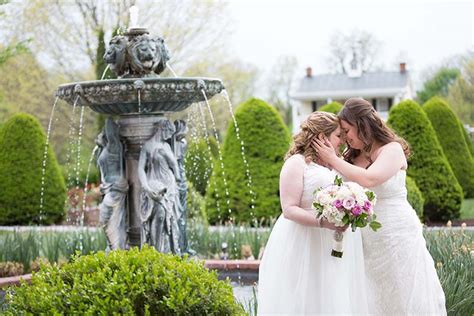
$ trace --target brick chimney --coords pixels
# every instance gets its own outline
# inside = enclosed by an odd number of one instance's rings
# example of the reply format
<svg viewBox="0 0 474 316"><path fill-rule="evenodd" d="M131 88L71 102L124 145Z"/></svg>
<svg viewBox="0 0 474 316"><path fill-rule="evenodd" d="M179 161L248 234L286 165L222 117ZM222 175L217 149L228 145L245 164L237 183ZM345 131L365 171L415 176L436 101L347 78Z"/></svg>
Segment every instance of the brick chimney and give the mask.
<svg viewBox="0 0 474 316"><path fill-rule="evenodd" d="M311 67L307 67L306 70L306 77L311 78L312 76L312 69Z"/></svg>
<svg viewBox="0 0 474 316"><path fill-rule="evenodd" d="M406 71L406 64L405 62L401 62L399 65L400 69L400 73L405 73Z"/></svg>

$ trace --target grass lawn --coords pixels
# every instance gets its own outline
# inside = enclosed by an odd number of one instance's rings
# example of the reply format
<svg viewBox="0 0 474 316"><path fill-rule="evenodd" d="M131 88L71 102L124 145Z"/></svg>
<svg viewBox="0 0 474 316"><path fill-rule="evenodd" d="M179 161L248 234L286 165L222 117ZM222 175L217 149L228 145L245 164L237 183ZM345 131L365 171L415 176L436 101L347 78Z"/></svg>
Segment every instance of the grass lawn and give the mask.
<svg viewBox="0 0 474 316"><path fill-rule="evenodd" d="M460 219L474 219L474 198L470 198L472 199L464 199L461 209L461 214Z"/></svg>

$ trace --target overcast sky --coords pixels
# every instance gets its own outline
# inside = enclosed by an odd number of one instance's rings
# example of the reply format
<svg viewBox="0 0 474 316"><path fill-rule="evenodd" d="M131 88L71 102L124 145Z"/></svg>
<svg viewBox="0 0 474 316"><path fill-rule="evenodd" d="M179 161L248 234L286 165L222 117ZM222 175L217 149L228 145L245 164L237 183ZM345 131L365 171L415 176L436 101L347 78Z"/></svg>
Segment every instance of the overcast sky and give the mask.
<svg viewBox="0 0 474 316"><path fill-rule="evenodd" d="M422 1L418 0L378 1L326 1L292 0L229 0L230 11L236 23L233 36L234 52L244 60L257 65L261 68L268 71L275 62L279 55L293 55L298 58L301 76L307 66L312 66L314 74L328 72L327 55L329 38L337 30L348 33L355 28L370 32L382 42L378 63L392 68L396 65L398 56L405 56L409 69L417 76L428 67L435 66L448 57L458 54L462 54L473 48L473 1Z"/></svg>

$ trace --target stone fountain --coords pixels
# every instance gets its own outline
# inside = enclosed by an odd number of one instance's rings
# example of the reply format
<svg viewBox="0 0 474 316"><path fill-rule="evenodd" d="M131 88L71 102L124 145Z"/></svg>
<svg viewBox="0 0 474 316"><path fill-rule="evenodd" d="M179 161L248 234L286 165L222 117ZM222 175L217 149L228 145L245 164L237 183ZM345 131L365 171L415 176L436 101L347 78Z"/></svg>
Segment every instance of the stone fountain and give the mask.
<svg viewBox="0 0 474 316"><path fill-rule="evenodd" d="M106 120L105 128L98 136L96 140L99 150L97 161L101 174L101 190L103 197L100 207L100 222L106 233L109 249L125 249L135 246L141 247L145 243L152 245L159 251L180 254L188 252L186 233L186 178L183 164L186 147L185 137L187 130L186 123L181 120L170 122L164 115L184 110L195 102L207 101L225 88L220 80L208 78L163 78L158 76L166 69L170 54L163 38L150 35L147 29L136 27L134 22L126 34L113 37L105 54L104 58L111 70L117 75L118 79L69 83L59 86L56 93L58 97L73 105L87 106L96 112L118 117L115 121L110 117ZM137 19L132 16L132 21Z"/></svg>

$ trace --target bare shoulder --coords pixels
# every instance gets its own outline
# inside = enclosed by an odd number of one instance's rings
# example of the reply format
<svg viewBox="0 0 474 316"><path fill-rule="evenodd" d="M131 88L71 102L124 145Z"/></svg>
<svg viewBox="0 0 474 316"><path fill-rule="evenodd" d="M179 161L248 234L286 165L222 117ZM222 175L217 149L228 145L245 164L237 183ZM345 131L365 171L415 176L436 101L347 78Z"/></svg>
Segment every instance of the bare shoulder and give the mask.
<svg viewBox="0 0 474 316"><path fill-rule="evenodd" d="M294 154L296 155L293 155L286 160L283 166L285 169L289 168L293 169L294 168L302 168L307 165L306 164L306 163L303 156L299 154Z"/></svg>
<svg viewBox="0 0 474 316"><path fill-rule="evenodd" d="M401 144L397 142L391 142L384 145L379 149L378 156L383 156L387 159L389 159L394 162L397 161L401 164L401 169L406 169L407 165L405 154L403 148Z"/></svg>

